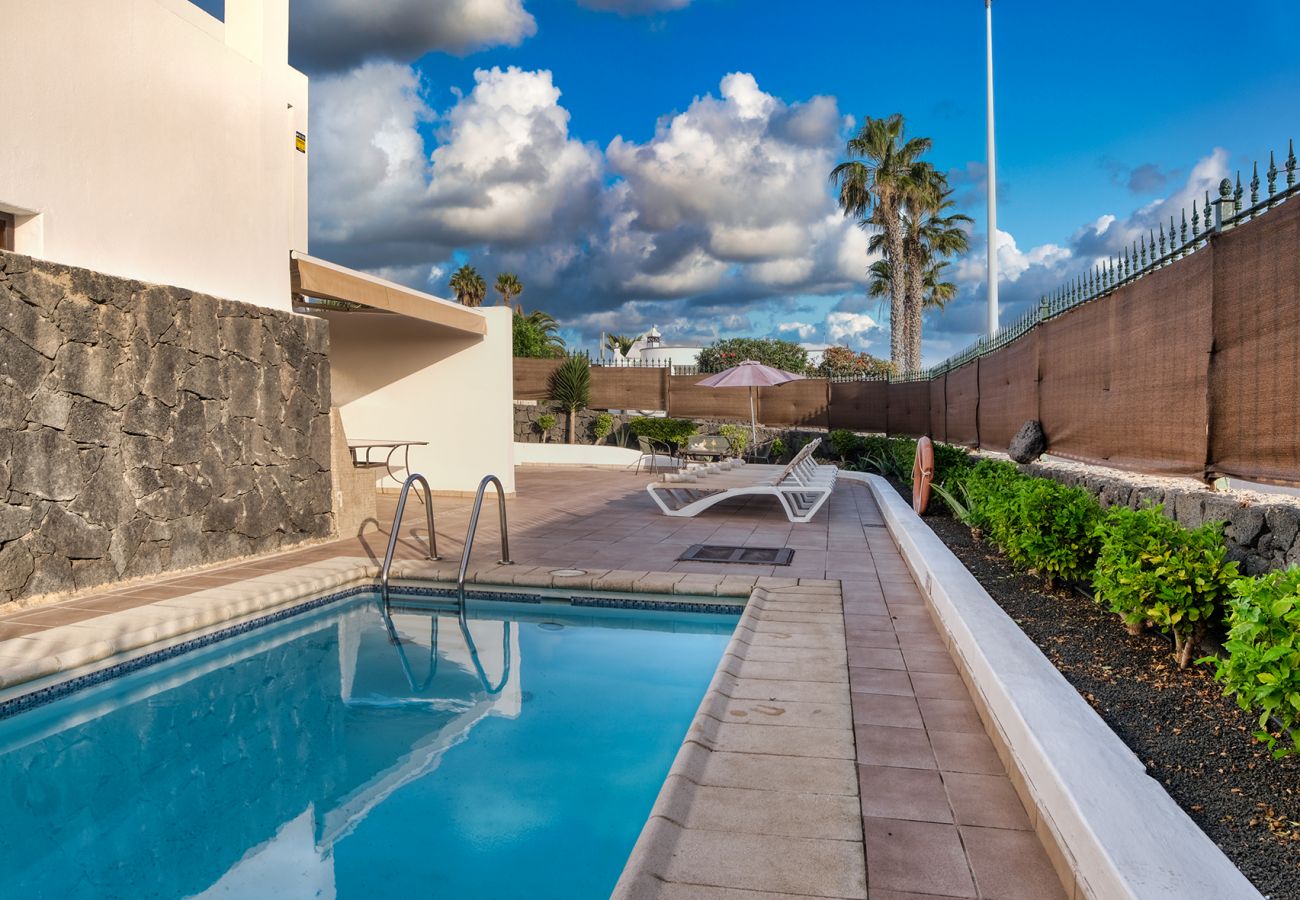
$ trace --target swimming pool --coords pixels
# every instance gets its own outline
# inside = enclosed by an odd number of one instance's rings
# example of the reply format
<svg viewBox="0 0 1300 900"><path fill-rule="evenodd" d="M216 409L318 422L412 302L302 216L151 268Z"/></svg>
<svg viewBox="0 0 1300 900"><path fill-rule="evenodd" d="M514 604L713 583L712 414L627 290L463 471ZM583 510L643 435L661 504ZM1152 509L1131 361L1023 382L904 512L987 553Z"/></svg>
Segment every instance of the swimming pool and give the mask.
<svg viewBox="0 0 1300 900"><path fill-rule="evenodd" d="M0 796L0 897L606 897L620 873L735 626L739 608L724 613L605 608L603 600L470 599L463 620L449 601L432 597L395 598L391 620L401 642L392 644L375 595L363 592L175 655L22 711L0 706Z"/></svg>

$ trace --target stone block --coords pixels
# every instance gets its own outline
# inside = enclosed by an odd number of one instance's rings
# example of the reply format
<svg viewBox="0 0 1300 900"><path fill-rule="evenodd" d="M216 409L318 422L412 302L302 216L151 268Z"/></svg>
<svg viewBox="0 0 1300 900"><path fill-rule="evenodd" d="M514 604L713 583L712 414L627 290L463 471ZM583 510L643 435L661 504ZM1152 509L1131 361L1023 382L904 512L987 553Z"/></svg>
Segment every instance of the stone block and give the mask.
<svg viewBox="0 0 1300 900"><path fill-rule="evenodd" d="M53 346L55 350L65 341L73 341L92 344L98 341L102 332L100 317L100 310L105 305L77 295L66 295L58 304L51 317L52 325L49 326L54 334ZM44 354L53 358L53 352Z"/></svg>
<svg viewBox="0 0 1300 900"><path fill-rule="evenodd" d="M66 429L73 402L72 395L40 388L33 396L26 414L27 421L35 424L42 425L61 431Z"/></svg>
<svg viewBox="0 0 1300 900"><path fill-rule="evenodd" d="M26 541L12 540L0 545L0 593L8 595L6 599L19 595L27 584L34 570L34 557Z"/></svg>
<svg viewBox="0 0 1300 900"><path fill-rule="evenodd" d="M11 291L33 304L47 311L53 311L66 292L66 288L56 277L47 271L30 268L20 273L10 272L8 281Z"/></svg>
<svg viewBox="0 0 1300 900"><path fill-rule="evenodd" d="M121 395L115 388L115 371L119 362L106 348L71 342L63 345L58 351L50 377L50 386L67 393L75 394L110 405ZM127 377L125 371L122 377Z"/></svg>
<svg viewBox="0 0 1300 900"><path fill-rule="evenodd" d="M7 296L0 297L0 329L7 331L27 346L49 359L53 359L63 340L60 330L47 319L37 307L21 301L6 292Z"/></svg>
<svg viewBox="0 0 1300 900"><path fill-rule="evenodd" d="M31 398L52 368L51 362L7 330L0 329L0 381L11 386L25 400Z"/></svg>
<svg viewBox="0 0 1300 900"><path fill-rule="evenodd" d="M75 498L87 481L89 473L78 445L63 433L49 428L41 428L36 430L18 432L12 435L12 457L10 490L46 500L65 501Z"/></svg>
<svg viewBox="0 0 1300 900"><path fill-rule="evenodd" d="M115 446L120 443L121 437L116 413L110 406L82 397L73 399L67 421L66 431L69 438L83 444L92 444L102 446Z"/></svg>
<svg viewBox="0 0 1300 900"><path fill-rule="evenodd" d="M1266 508L1264 514L1266 524L1273 537L1273 546L1284 550L1289 548L1295 541L1300 525L1300 510L1290 507L1275 506Z"/></svg>
<svg viewBox="0 0 1300 900"><path fill-rule="evenodd" d="M59 504L43 504L43 510L33 510L33 520L34 530L29 542L34 552L73 559L99 559L107 553L111 533L105 528L88 522L79 516L66 510Z"/></svg>

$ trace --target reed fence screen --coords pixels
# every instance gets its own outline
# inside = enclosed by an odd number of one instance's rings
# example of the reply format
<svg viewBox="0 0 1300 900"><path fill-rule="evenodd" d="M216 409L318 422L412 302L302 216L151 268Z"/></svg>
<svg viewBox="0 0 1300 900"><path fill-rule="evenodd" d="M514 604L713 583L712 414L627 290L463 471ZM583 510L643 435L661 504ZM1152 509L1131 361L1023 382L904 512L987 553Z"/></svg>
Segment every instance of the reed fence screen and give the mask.
<svg viewBox="0 0 1300 900"><path fill-rule="evenodd" d="M758 417L765 425L837 428L911 436L926 434L947 442L1003 450L1026 420L1040 420L1054 455L1148 473L1205 477L1228 475L1254 480L1300 483L1300 202L1292 201L1200 238L1200 243L1152 259L1150 263L1063 304L1045 305L1014 327L1013 338L977 350L919 379L844 381L815 378L758 391ZM745 390L696 388L703 375L676 375L663 368L592 367L593 408L661 410L675 417L749 420L748 394ZM514 372L516 399L545 399L547 377L557 361L517 359Z"/></svg>

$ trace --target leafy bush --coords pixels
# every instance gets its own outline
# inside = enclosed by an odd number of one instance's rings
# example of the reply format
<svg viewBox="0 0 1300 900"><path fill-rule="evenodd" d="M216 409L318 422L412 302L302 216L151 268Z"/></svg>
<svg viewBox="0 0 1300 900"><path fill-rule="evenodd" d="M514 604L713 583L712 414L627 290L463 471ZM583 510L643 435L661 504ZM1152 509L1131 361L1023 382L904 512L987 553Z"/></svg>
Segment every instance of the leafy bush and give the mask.
<svg viewBox="0 0 1300 900"><path fill-rule="evenodd" d="M557 422L557 418L554 414L548 413L544 413L538 417L537 426L541 433L544 442L548 441L550 431L554 428Z"/></svg>
<svg viewBox="0 0 1300 900"><path fill-rule="evenodd" d="M862 439L853 432L846 429L837 429L829 431L828 441L842 462L850 462L852 458L862 446Z"/></svg>
<svg viewBox="0 0 1300 900"><path fill-rule="evenodd" d="M645 437L675 446L680 446L699 430L694 421L661 417L635 417L628 423L627 428L633 434L639 437Z"/></svg>
<svg viewBox="0 0 1300 900"><path fill-rule="evenodd" d="M736 457L743 457L748 447L750 438L750 429L744 426L733 424L728 424L718 427L718 433L729 440L731 445L731 454Z"/></svg>
<svg viewBox="0 0 1300 900"><path fill-rule="evenodd" d="M593 435L596 442L600 443L612 432L614 423L613 416L607 412L599 412L595 418L593 425Z"/></svg>
<svg viewBox="0 0 1300 900"><path fill-rule="evenodd" d="M1013 524L1012 517L1015 506L1015 483L1024 478L1012 463L997 460L983 459L976 463L965 478L965 489L969 502L969 522L977 538L986 532L996 543L1002 543L1009 527Z"/></svg>
<svg viewBox="0 0 1300 900"><path fill-rule="evenodd" d="M1091 575L1098 551L1097 523L1102 512L1094 498L1081 488L1069 487L1049 479L1021 477L1011 482L1009 502L997 508L1010 516L1010 520L998 525L999 542L1013 563L1037 572L1050 584L1056 580L1083 581Z"/></svg>
<svg viewBox="0 0 1300 900"><path fill-rule="evenodd" d="M697 362L701 372L718 372L736 365L746 360L754 360L769 366L799 374L804 373L808 368L807 350L796 343L778 339L731 338L716 341L700 350Z"/></svg>
<svg viewBox="0 0 1300 900"><path fill-rule="evenodd" d="M901 480L910 485L912 481L912 472L915 461L916 451L916 440L904 437L890 438L889 449L895 474Z"/></svg>
<svg viewBox="0 0 1300 900"><path fill-rule="evenodd" d="M548 386L549 400L568 414L568 440L572 443L575 437L575 424L576 412L589 404L591 381L590 366L588 358L574 354L568 357L551 373Z"/></svg>
<svg viewBox="0 0 1300 900"><path fill-rule="evenodd" d="M974 463L970 453L962 446L934 442L935 482L948 486L953 486L964 480Z"/></svg>
<svg viewBox="0 0 1300 900"><path fill-rule="evenodd" d="M1237 575L1236 562L1227 562L1221 523L1210 523L1190 531L1165 517L1158 506L1135 511L1117 506L1107 511L1096 532L1101 544L1093 578L1096 600L1106 603L1133 631L1146 620L1173 636L1178 665L1185 668L1208 623L1228 594L1230 585Z"/></svg>
<svg viewBox="0 0 1300 900"><path fill-rule="evenodd" d="M832 346L823 351L822 359L814 371L822 377L841 377L870 376L887 377L896 373L896 367L890 362L870 355L864 352L856 352L845 346Z"/></svg>
<svg viewBox="0 0 1300 900"><path fill-rule="evenodd" d="M1232 583L1228 618L1229 634L1224 646L1228 658L1209 658L1216 666L1216 678L1223 683L1227 695L1234 696L1242 710L1259 712L1259 730L1254 736L1267 744L1275 758L1300 753L1300 661L1300 567L1273 573L1256 578L1243 578ZM1280 747L1268 723L1274 717L1286 732L1291 746Z"/></svg>

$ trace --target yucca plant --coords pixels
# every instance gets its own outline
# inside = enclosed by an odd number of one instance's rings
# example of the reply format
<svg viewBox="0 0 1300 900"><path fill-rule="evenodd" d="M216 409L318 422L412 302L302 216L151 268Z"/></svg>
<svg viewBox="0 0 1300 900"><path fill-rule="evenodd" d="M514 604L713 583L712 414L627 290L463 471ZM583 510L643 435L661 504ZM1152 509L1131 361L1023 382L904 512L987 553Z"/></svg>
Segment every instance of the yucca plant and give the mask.
<svg viewBox="0 0 1300 900"><path fill-rule="evenodd" d="M568 443L575 443L576 413L589 405L591 384L590 365L586 357L575 354L567 357L552 373L549 380L549 399L556 406L566 411L568 419L567 436Z"/></svg>

